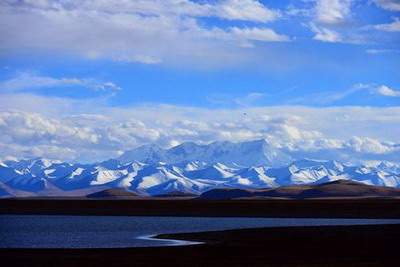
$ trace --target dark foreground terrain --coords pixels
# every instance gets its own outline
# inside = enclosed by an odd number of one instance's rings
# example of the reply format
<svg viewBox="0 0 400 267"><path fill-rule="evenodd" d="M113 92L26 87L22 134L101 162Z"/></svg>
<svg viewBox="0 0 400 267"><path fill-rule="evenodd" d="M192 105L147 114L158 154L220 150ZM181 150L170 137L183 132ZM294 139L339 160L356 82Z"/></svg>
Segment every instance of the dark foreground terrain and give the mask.
<svg viewBox="0 0 400 267"><path fill-rule="evenodd" d="M166 266L398 266L400 259L398 248L400 241L400 225L341 226L256 229L169 235L163 235L162 238L183 239L206 242L201 245L178 247L108 249L0 249L1 266ZM282 217L347 218L400 218L400 199L372 198L363 198L335 199L290 200L284 199L221 200L169 199L90 200L86 199L0 199L0 214L60 214L99 215L216 216Z"/></svg>
<svg viewBox="0 0 400 267"><path fill-rule="evenodd" d="M163 235L162 238L174 238L204 241L206 244L182 247L176 247L109 249L42 249L32 250L24 249L0 250L0 255L2 266L106 266L246 266L398 266L400 258L398 251L398 245L400 241L400 225L382 225L380 226L341 226L258 229L238 230L187 234Z"/></svg>
<svg viewBox="0 0 400 267"><path fill-rule="evenodd" d="M338 198L324 199L291 200L287 199L250 199L216 200L180 199L170 198L148 199L56 199L21 198L23 199L0 199L0 214L48 214L77 215L156 216L205 216L222 217L226 216L243 217L282 217L327 218L400 218L400 198L354 198L342 199Z"/></svg>

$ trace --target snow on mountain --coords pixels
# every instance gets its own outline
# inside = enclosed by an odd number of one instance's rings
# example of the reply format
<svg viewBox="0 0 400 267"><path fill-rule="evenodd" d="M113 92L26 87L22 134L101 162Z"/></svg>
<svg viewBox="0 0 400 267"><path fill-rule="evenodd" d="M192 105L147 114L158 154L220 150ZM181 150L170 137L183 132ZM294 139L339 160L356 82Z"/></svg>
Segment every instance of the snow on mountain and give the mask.
<svg viewBox="0 0 400 267"><path fill-rule="evenodd" d="M23 190L32 192L36 192L41 191L46 189L47 185L47 181L45 178L46 174L44 173L44 169L52 164L50 161L43 159L34 159L30 160L12 161L7 161L3 162L0 166L0 181L5 185L18 190Z"/></svg>
<svg viewBox="0 0 400 267"><path fill-rule="evenodd" d="M151 195L180 191L180 192L191 193L199 193L210 187L210 185L190 179L182 175L182 171L175 166L167 165L163 163L157 163L159 164L144 166L144 169L139 170L136 176L128 189L135 190L141 192L145 192Z"/></svg>
<svg viewBox="0 0 400 267"><path fill-rule="evenodd" d="M119 161L123 164L129 163L130 162L137 161L147 163L152 163L163 162L166 158L165 154L166 150L163 149L156 145L145 145L140 147L133 150L127 151L118 158L118 162Z"/></svg>
<svg viewBox="0 0 400 267"><path fill-rule="evenodd" d="M232 178L227 184L231 187L236 188L262 188L277 187L280 185L275 181L276 177L269 177L266 172L267 172L267 167L251 167L246 169L245 169L234 176Z"/></svg>
<svg viewBox="0 0 400 267"><path fill-rule="evenodd" d="M262 166L239 168L233 168L221 163L209 164L197 162L189 162L178 164L157 163L151 164L136 162L125 164L85 164L54 163L46 167L40 172L30 170L34 165L26 165L25 169L18 165L18 171L4 164L0 166L0 178L4 185L17 190L39 193L44 191L48 192L53 186L61 190L70 191L89 188L95 186L105 186L105 188L125 188L140 194L153 195L164 194L172 192L180 192L198 194L214 188L272 188L285 185L319 183L343 179L358 181L367 184L400 187L400 176L398 172L398 165L390 163L380 164L373 166L351 166L332 161L325 161L305 159L300 161L296 161L284 167L275 168L266 166Z"/></svg>
<svg viewBox="0 0 400 267"><path fill-rule="evenodd" d="M197 161L194 161L190 162L183 162L175 164L175 165L183 170L188 172L191 171L199 170L208 166L208 164L204 162Z"/></svg>
<svg viewBox="0 0 400 267"><path fill-rule="evenodd" d="M17 195L23 192L28 192L24 195L36 194L41 195L62 193L67 194L79 191L85 191L100 187L104 189L111 188L124 188L136 193L146 195L157 195L178 192L197 194L215 188L273 188L281 186L303 184L318 184L341 179L358 181L367 184L400 187L400 164L389 162L377 162L373 164L357 165L344 164L336 161L305 159L284 163L290 159L284 155L274 152L265 140L241 143L217 142L207 145L198 145L194 143L185 143L174 148L165 150L155 146L146 146L126 153L119 158L92 164L69 163L40 159L3 161L0 165L0 186ZM280 164L271 164L271 162L280 162Z"/></svg>
<svg viewBox="0 0 400 267"><path fill-rule="evenodd" d="M394 165L393 168L393 172L386 167L382 169L380 168L383 167L378 165L377 167L370 167L364 166L354 167L354 166L346 168L346 173L351 179L355 180L371 185L375 185L395 187L400 187L400 176L397 171L398 166Z"/></svg>
<svg viewBox="0 0 400 267"><path fill-rule="evenodd" d="M204 168L191 171L186 171L185 174L188 177L192 179L204 179L220 181L226 180L226 179L235 175L235 171L237 171L237 169L230 168L221 163L217 163L209 166L205 166Z"/></svg>
<svg viewBox="0 0 400 267"><path fill-rule="evenodd" d="M396 174L400 174L400 164L396 164L389 162L385 161L381 161L377 166L378 169L383 171Z"/></svg>
<svg viewBox="0 0 400 267"><path fill-rule="evenodd" d="M28 159L17 161L19 160L6 161L3 163L12 168L18 171L23 172L29 169L29 173L31 173L35 175L41 175L44 170L53 164L57 163L61 163L58 161L54 161L46 159L38 158L34 158L36 159Z"/></svg>
<svg viewBox="0 0 400 267"><path fill-rule="evenodd" d="M127 170L110 170L103 167L99 167L101 168L97 168L96 172L92 173L94 179L89 183L92 185L102 185L110 183L128 174Z"/></svg>

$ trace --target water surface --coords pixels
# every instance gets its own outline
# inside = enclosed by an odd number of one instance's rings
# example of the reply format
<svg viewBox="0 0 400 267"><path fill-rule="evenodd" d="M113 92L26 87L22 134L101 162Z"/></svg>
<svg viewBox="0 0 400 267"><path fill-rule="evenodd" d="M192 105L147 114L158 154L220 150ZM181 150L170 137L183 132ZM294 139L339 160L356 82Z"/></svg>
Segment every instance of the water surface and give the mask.
<svg viewBox="0 0 400 267"><path fill-rule="evenodd" d="M158 240L150 237L159 234L210 231L251 228L268 227L297 226L349 225L400 223L400 220L374 219L321 219L277 218L248 218L224 217L220 218L212 217L152 217L130 216L84 216L28 215L0 215L0 248L113 248L182 245L191 243L168 240Z"/></svg>

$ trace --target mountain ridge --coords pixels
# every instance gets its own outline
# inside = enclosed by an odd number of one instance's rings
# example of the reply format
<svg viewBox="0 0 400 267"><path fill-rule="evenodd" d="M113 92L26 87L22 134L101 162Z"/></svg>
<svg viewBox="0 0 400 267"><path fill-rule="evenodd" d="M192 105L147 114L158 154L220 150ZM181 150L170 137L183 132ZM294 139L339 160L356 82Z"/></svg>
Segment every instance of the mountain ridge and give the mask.
<svg viewBox="0 0 400 267"><path fill-rule="evenodd" d="M92 191L96 188L123 188L139 195L167 195L173 192L179 192L192 195L199 195L207 191L218 188L258 189L295 185L318 184L339 180L352 180L366 184L379 186L400 187L400 164L382 161L374 164L355 165L332 160L319 160L305 158L290 161L286 164L278 160L279 164L270 164L272 158L283 159L283 155L275 155L273 150L269 151L269 144L265 139L240 143L222 142L215 142L208 145L200 145L193 143L185 143L168 150L162 149L154 145L139 148L134 151L128 151L119 158L91 164L69 163L38 158L27 160L12 160L0 162L0 187L2 191L0 196L72 194L78 190L85 191Z"/></svg>

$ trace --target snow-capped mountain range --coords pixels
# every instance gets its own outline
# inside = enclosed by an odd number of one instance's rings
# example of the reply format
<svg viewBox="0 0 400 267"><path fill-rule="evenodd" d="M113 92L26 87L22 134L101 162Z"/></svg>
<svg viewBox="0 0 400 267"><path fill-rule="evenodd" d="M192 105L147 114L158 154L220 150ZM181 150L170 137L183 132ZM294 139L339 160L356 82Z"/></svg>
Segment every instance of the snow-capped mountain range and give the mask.
<svg viewBox="0 0 400 267"><path fill-rule="evenodd" d="M124 188L142 195L157 195L178 192L197 194L216 188L272 188L280 186L327 182L340 179L347 179L374 185L400 187L400 164L388 162L379 162L372 165L353 165L327 160L314 160L308 159L294 160L287 156L272 149L265 140L239 143L217 142L207 145L198 145L194 143L187 143L168 149L162 149L153 145L147 145L124 153L120 158L92 164L69 163L42 159L0 161L0 197L44 195L77 196L108 188Z"/></svg>

